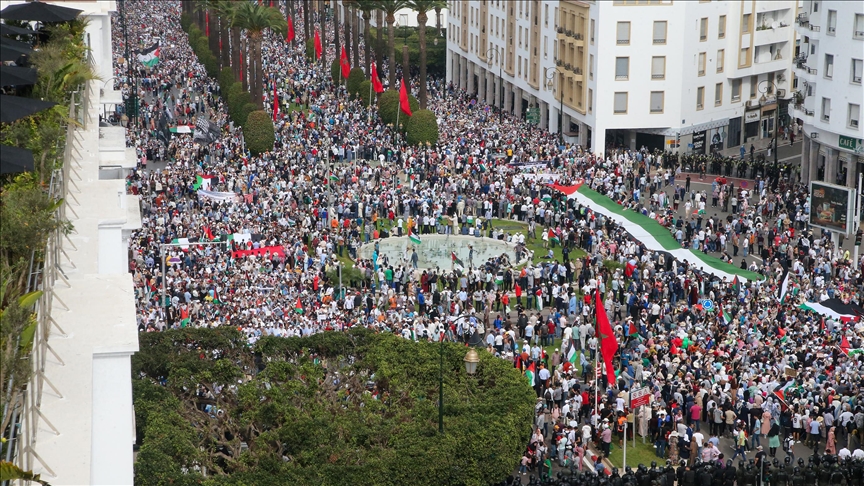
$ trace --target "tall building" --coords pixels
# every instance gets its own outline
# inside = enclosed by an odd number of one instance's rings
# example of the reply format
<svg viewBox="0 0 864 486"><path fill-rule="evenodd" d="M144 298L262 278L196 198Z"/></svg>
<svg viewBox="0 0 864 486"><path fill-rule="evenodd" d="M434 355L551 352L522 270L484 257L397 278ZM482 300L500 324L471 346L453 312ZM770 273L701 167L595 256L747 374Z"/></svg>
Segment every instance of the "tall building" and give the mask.
<svg viewBox="0 0 864 486"><path fill-rule="evenodd" d="M678 148L684 152L708 153L711 148L723 149L773 136L776 113L781 124L788 124L787 99L791 94L791 68L795 45L795 1L751 2L644 0L598 2L573 0L467 1L451 0L448 19L448 81L477 95L479 100L522 116L537 119L537 124L558 132L559 112L562 108L565 139L601 152L607 146ZM525 115L528 108L534 107L537 114Z"/></svg>
<svg viewBox="0 0 864 486"><path fill-rule="evenodd" d="M801 176L804 181L818 180L857 188L864 161L864 131L860 121L864 90L862 86L862 69L864 62L864 4L858 2L805 0L800 6L796 21L796 30L799 36L799 50L795 59L795 73L798 79L798 88L793 97L793 113L796 118L803 120L804 145L802 149Z"/></svg>

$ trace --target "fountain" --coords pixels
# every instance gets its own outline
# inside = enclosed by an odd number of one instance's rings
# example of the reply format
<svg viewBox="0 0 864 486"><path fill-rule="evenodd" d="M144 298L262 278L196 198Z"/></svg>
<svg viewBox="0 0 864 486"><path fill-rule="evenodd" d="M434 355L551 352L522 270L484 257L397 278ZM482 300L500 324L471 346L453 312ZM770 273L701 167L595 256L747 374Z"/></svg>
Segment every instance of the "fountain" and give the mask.
<svg viewBox="0 0 864 486"><path fill-rule="evenodd" d="M490 238L458 235L446 235L435 234L421 236L422 242L418 245L411 242L408 237L391 237L378 240L379 246L379 262L381 257L386 255L391 265L400 265L406 258L410 263L410 254L412 249L416 249L418 254L418 270L438 268L448 272L452 267L451 253L455 253L465 266L469 267L469 245L473 246L474 251L473 262L475 267L481 265L491 258L506 254L510 262L517 264L524 263L516 261L515 244ZM371 242L360 247L358 254L361 259L371 259L375 248L375 243Z"/></svg>

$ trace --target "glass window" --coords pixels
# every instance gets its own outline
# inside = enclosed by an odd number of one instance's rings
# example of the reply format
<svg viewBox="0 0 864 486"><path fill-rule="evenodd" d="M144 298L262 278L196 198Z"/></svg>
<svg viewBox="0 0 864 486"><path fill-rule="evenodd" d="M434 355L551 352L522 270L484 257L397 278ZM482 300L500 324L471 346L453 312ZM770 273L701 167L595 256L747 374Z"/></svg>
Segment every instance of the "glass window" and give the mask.
<svg viewBox="0 0 864 486"><path fill-rule="evenodd" d="M861 59L852 59L851 74L851 82L857 84L862 84L862 67L864 67Z"/></svg>
<svg viewBox="0 0 864 486"><path fill-rule="evenodd" d="M700 21L700 41L706 41L707 39L708 25L708 18L701 18Z"/></svg>
<svg viewBox="0 0 864 486"><path fill-rule="evenodd" d="M751 14L744 14L742 19L742 23L741 30L742 28L742 33L748 33L750 30L750 26Z"/></svg>
<svg viewBox="0 0 864 486"><path fill-rule="evenodd" d="M703 76L705 75L706 53L702 52L698 54L698 74L699 76Z"/></svg>
<svg viewBox="0 0 864 486"><path fill-rule="evenodd" d="M847 126L850 128L856 129L859 127L860 111L860 105L856 104L849 104L848 109L848 115Z"/></svg>
<svg viewBox="0 0 864 486"><path fill-rule="evenodd" d="M825 71L824 76L829 79L833 77L834 56L830 54L825 54Z"/></svg>
<svg viewBox="0 0 864 486"><path fill-rule="evenodd" d="M717 73L721 73L724 71L725 55L725 50L721 49L717 51Z"/></svg>
<svg viewBox="0 0 864 486"><path fill-rule="evenodd" d="M831 101L829 98L824 98L823 96L822 101L821 109L822 107L821 119L826 122L830 121Z"/></svg>
<svg viewBox="0 0 864 486"><path fill-rule="evenodd" d="M653 56L652 59L652 71L651 75L652 79L665 79L665 56Z"/></svg>
<svg viewBox="0 0 864 486"><path fill-rule="evenodd" d="M731 95L732 101L739 101L741 93L741 86L742 82L741 79L733 79L731 82L732 91Z"/></svg>
<svg viewBox="0 0 864 486"><path fill-rule="evenodd" d="M667 22L665 21L654 21L653 26L653 44L666 44Z"/></svg>
<svg viewBox="0 0 864 486"><path fill-rule="evenodd" d="M630 22L617 22L617 44L622 45L626 45L630 43Z"/></svg>
<svg viewBox="0 0 864 486"><path fill-rule="evenodd" d="M627 80L629 77L629 57L616 57L616 80Z"/></svg>
<svg viewBox="0 0 864 486"><path fill-rule="evenodd" d="M718 25L718 38L721 39L725 38L726 20L726 16L722 14L719 18Z"/></svg>
<svg viewBox="0 0 864 486"><path fill-rule="evenodd" d="M627 112L628 98L628 92L615 92L614 97L614 113L618 114L622 114Z"/></svg>
<svg viewBox="0 0 864 486"><path fill-rule="evenodd" d="M664 108L664 92L660 91L652 91L650 94L650 113L662 113Z"/></svg>
<svg viewBox="0 0 864 486"><path fill-rule="evenodd" d="M697 90L697 95L696 106L697 110L702 110L704 106L704 87L698 87Z"/></svg>
<svg viewBox="0 0 864 486"><path fill-rule="evenodd" d="M715 106L719 106L722 104L723 88L723 83L721 82L722 83L717 83L715 86Z"/></svg>

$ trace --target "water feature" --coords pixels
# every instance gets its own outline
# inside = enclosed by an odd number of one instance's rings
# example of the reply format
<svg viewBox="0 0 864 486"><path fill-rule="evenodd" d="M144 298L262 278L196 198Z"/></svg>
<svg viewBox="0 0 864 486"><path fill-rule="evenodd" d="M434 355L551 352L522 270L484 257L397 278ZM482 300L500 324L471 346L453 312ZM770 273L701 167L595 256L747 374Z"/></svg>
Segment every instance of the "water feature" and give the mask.
<svg viewBox="0 0 864 486"><path fill-rule="evenodd" d="M418 254L418 269L431 269L438 268L448 272L452 267L451 253L455 253L457 258L461 259L465 267L469 267L469 245L473 246L474 251L473 262L474 266L479 266L491 258L506 254L510 262L514 264L521 263L516 261L515 244L489 238L457 235L434 235L421 235L421 245L414 244L406 237L392 237L379 240L379 263L381 257L386 255L391 265L399 265L406 259L410 260L411 249L416 249ZM371 259L375 248L374 241L362 246L358 251L360 259Z"/></svg>

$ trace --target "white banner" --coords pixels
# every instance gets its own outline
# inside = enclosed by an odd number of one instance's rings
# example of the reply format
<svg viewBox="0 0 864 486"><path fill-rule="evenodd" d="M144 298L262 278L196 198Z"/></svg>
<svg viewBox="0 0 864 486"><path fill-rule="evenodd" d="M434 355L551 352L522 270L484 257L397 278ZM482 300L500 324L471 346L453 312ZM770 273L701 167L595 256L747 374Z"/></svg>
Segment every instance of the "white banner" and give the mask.
<svg viewBox="0 0 864 486"><path fill-rule="evenodd" d="M237 200L237 195L232 192L223 192L203 190L198 190L197 193L200 198L206 198L221 202L225 202L228 201L233 202Z"/></svg>

